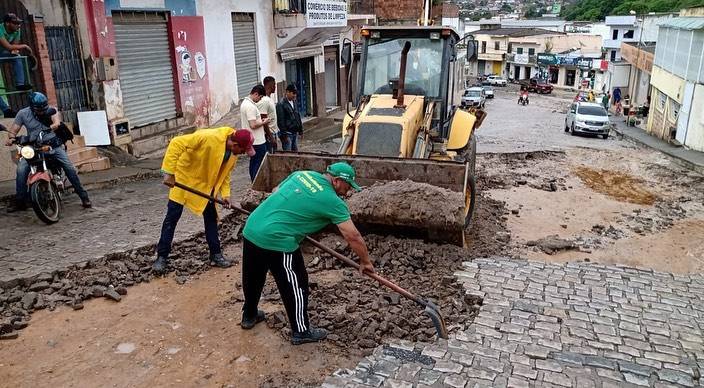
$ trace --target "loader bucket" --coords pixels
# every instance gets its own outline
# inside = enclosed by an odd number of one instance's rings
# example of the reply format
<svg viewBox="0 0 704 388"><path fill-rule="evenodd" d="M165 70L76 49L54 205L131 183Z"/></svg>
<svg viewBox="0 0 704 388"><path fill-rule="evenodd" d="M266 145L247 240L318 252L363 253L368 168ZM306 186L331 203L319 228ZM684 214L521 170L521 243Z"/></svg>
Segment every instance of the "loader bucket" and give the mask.
<svg viewBox="0 0 704 388"><path fill-rule="evenodd" d="M459 162L419 159L347 155L335 155L316 153L277 153L267 154L252 185L253 191L268 193L292 172L300 170L308 170L324 172L330 164L340 161L346 161L355 168L357 182L364 188L362 192L354 194L347 200L353 220L359 229L369 232L389 234L399 234L425 238L432 241L453 243L462 246L465 242L464 237L466 193L468 189L469 169L468 164ZM381 183L389 187L421 186L425 188L434 186L427 198L418 198L418 192L408 193L401 190L394 199L392 194L372 200L370 204L362 203L366 195L372 195ZM243 207L254 208L258 203L248 203L244 200ZM264 198L255 194L246 196L252 198ZM407 183L407 180L420 184Z"/></svg>

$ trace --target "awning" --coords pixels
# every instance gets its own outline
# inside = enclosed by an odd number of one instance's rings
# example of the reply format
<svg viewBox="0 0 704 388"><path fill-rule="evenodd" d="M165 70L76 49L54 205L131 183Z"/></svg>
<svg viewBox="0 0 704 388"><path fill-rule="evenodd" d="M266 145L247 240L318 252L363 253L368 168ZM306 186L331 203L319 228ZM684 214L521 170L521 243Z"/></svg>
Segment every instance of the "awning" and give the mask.
<svg viewBox="0 0 704 388"><path fill-rule="evenodd" d="M282 61L287 61L309 57L315 57L313 56L323 55L323 46L321 44L308 46L283 49L278 50L278 54L280 55Z"/></svg>

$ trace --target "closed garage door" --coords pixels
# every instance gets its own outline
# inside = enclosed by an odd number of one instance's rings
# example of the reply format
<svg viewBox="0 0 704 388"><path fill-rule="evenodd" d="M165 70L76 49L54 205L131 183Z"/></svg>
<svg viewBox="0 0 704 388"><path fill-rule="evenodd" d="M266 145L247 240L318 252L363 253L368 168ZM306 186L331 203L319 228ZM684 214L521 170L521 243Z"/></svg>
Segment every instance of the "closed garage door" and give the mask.
<svg viewBox="0 0 704 388"><path fill-rule="evenodd" d="M235 66L237 81L238 94L241 99L248 95L254 85L261 83L259 75L258 57L255 32L254 15L250 13L232 13L232 21L234 48Z"/></svg>
<svg viewBox="0 0 704 388"><path fill-rule="evenodd" d="M118 66L123 103L124 114L130 121L132 126L136 127L176 117L176 104L174 88L174 78L169 44L166 14L154 13L135 12L113 14Z"/></svg>

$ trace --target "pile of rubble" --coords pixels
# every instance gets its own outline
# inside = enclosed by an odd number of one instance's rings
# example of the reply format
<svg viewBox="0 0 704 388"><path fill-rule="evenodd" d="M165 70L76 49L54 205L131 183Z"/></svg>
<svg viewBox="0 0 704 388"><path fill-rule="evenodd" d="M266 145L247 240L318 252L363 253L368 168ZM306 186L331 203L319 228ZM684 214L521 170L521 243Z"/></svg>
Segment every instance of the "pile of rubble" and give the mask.
<svg viewBox="0 0 704 388"><path fill-rule="evenodd" d="M41 274L31 278L19 280L0 288L0 339L12 339L18 336L17 330L27 327L32 311L47 309L52 310L61 305L68 305L77 310L83 308L83 300L103 297L119 302L122 296L127 294L127 287L153 279L151 268L154 258L154 248L150 246L125 252L110 254L98 260L72 266L65 270ZM176 282L184 283L188 276L206 271L210 266L207 260L208 252L203 233L199 233L191 239L175 244L171 255L170 268L176 275ZM222 243L230 243L234 241L241 224L235 215L229 215L220 229Z"/></svg>

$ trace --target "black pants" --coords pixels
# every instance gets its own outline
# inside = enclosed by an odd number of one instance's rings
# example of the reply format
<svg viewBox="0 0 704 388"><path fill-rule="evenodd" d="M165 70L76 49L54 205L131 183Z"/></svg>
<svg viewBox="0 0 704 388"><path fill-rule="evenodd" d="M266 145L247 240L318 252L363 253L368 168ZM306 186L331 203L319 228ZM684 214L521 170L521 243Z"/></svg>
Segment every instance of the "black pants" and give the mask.
<svg viewBox="0 0 704 388"><path fill-rule="evenodd" d="M293 333L300 333L309 329L309 324L307 311L309 294L308 285L308 277L300 248L293 252L283 252L264 249L259 247L245 238L243 245L243 255L242 282L245 300L243 314L250 318L256 316L258 303L265 283L267 272L271 272L275 280L286 310L290 325Z"/></svg>
<svg viewBox="0 0 704 388"><path fill-rule="evenodd" d="M169 200L167 207L167 213L163 222L160 239L157 246L157 252L158 256L167 257L167 259L170 252L176 226L183 212L183 205L173 201ZM203 212L205 235L206 239L211 255L221 253L221 246L219 241L216 210L213 202L209 202Z"/></svg>

